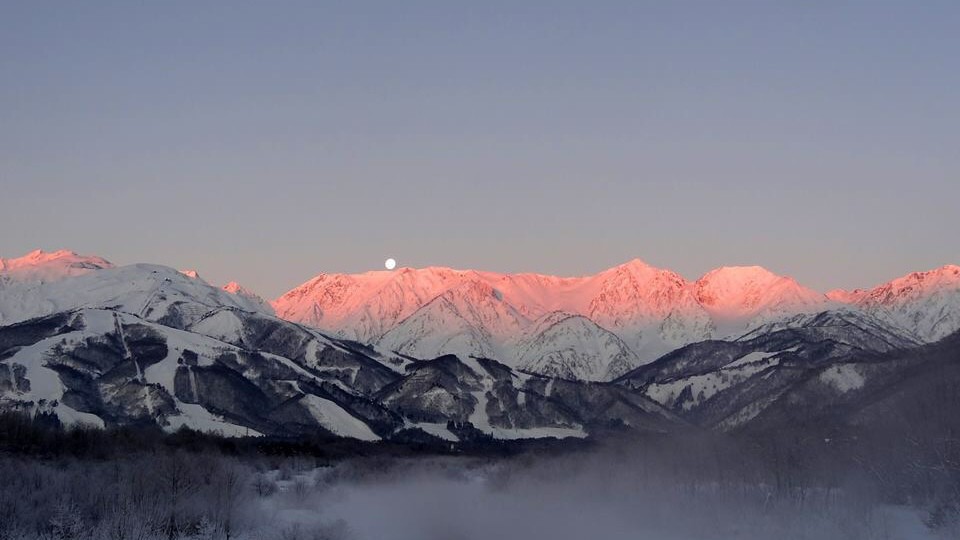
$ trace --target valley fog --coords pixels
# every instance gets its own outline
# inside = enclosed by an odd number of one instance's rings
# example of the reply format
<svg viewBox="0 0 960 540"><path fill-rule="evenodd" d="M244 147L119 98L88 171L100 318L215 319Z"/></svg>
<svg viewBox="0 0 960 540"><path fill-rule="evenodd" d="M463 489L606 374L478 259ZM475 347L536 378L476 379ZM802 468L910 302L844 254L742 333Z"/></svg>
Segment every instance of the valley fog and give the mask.
<svg viewBox="0 0 960 540"><path fill-rule="evenodd" d="M576 447L561 443L518 452L480 455L411 454L409 450L379 455L360 448L355 457L333 459L302 451L250 450L242 444L184 433L145 443L141 437L131 452L126 436L102 439L98 432L76 432L50 451L0 455L0 540L62 539L317 540L620 539L920 539L955 538L959 533L956 473L928 465L925 455L907 455L894 445L884 449L876 440L849 443L770 435L736 438L697 434L632 438Z"/></svg>
<svg viewBox="0 0 960 540"><path fill-rule="evenodd" d="M930 530L918 509L885 504L853 477L842 487L794 488L779 492L774 486L752 482L734 472L724 481L697 482L686 470L664 469L631 453L628 447L539 459L480 461L468 459L403 460L380 464L386 468L373 472L359 472L352 463L341 470L320 471L317 491L278 497L264 507L293 530L321 527L347 538L413 540L436 539L515 539L548 538L560 540L590 538L627 539L803 539L948 538L960 531L954 527Z"/></svg>

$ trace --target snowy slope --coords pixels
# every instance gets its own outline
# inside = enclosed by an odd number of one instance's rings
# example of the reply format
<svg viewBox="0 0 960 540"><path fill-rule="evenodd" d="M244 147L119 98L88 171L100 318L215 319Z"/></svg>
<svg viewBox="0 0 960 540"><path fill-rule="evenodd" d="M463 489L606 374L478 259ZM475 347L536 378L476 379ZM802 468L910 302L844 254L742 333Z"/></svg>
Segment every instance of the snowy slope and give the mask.
<svg viewBox="0 0 960 540"><path fill-rule="evenodd" d="M866 350L885 351L908 349L918 346L920 343L911 332L867 312L853 308L840 308L820 313L796 315L760 326L735 340L742 342L790 329L800 330L821 340L829 340Z"/></svg>
<svg viewBox="0 0 960 540"><path fill-rule="evenodd" d="M324 390L325 378L284 357L267 354L251 354L235 346L201 335L147 321L133 314L103 309L83 309L0 329L0 348L43 332L47 336L29 345L16 348L0 362L0 371L22 371L19 384L0 386L0 404L4 407L43 408L58 414L64 421L101 425L151 420L171 431L182 426L234 435L283 432L291 407L290 398L303 398L301 417L335 435L371 440L379 438L371 427L379 420ZM297 383L279 384L294 379Z"/></svg>
<svg viewBox="0 0 960 540"><path fill-rule="evenodd" d="M615 335L583 316L562 312L551 312L534 323L528 331L529 335L516 346L518 358L517 367L524 371L573 380L612 380L639 365L641 361L626 344Z"/></svg>
<svg viewBox="0 0 960 540"><path fill-rule="evenodd" d="M692 344L672 352L655 362L638 368L616 382L642 391L650 398L687 419L705 427L733 429L750 422L792 389L807 384L813 374L829 394L813 397L830 398L864 385L864 370L849 364L855 359L869 363L882 355L917 349L920 343L899 328L857 309L847 309L797 315L788 320L763 325L734 341L708 341Z"/></svg>
<svg viewBox="0 0 960 540"><path fill-rule="evenodd" d="M380 347L421 358L429 359L448 354L456 354L462 357L477 356L492 358L503 357L505 352L501 346L507 338L516 334L528 324L527 319L503 299L502 294L487 283L475 279L463 283L442 293L389 331L376 342Z"/></svg>

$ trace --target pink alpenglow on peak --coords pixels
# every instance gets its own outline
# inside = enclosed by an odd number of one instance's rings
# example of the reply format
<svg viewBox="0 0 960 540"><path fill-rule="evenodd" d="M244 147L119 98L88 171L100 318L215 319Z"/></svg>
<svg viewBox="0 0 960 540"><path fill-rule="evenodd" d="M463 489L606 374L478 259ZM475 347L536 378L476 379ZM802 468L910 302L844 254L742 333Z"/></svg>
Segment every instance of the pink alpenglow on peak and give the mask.
<svg viewBox="0 0 960 540"><path fill-rule="evenodd" d="M793 313L821 309L829 300L825 295L802 286L792 278L775 274L760 266L734 266L715 269L706 274L695 283L697 299L714 318L726 320L743 320L766 314Z"/></svg>
<svg viewBox="0 0 960 540"><path fill-rule="evenodd" d="M237 294L252 295L253 293L235 281L231 281L222 287L223 290L232 294Z"/></svg>
<svg viewBox="0 0 960 540"><path fill-rule="evenodd" d="M387 351L427 360L445 354L490 357L516 368L564 377L609 380L681 346L707 339L735 339L757 328L831 319L812 316L841 310L880 322L916 342L932 342L960 329L960 266L951 265L925 272L915 272L871 289L835 290L825 295L757 266L721 267L692 282L672 270L658 268L636 259L589 276L563 277L530 273L510 274L440 267L410 268L352 274L321 274L270 303L234 281L222 287L211 286L196 273L154 265L114 266L105 260L68 251L44 252L39 250L15 259L0 259L0 323L7 324L77 307L108 307L154 320L177 320L185 326L200 322L219 331L234 329L238 311L280 317Z"/></svg>
<svg viewBox="0 0 960 540"><path fill-rule="evenodd" d="M861 301L869 294L869 290L861 289L848 290L840 289L834 289L826 293L827 298L832 301L844 304L855 304Z"/></svg>
<svg viewBox="0 0 960 540"><path fill-rule="evenodd" d="M933 270L922 272L914 272L871 290L865 300L872 303L885 304L907 301L932 294L946 292L954 292L960 289L960 266L952 265L947 265Z"/></svg>
<svg viewBox="0 0 960 540"><path fill-rule="evenodd" d="M914 272L868 290L842 291L831 291L830 296L835 301L849 303L909 330L921 341L930 342L938 340L960 328L960 265L948 265L925 272Z"/></svg>
<svg viewBox="0 0 960 540"><path fill-rule="evenodd" d="M108 268L113 268L113 264L101 257L80 255L72 251L62 250L47 252L38 249L18 258L6 259L0 258L0 275L16 281L51 281L84 274L93 271Z"/></svg>
<svg viewBox="0 0 960 540"><path fill-rule="evenodd" d="M529 273L509 274L437 267L357 274L322 274L272 302L280 317L316 327L326 332L427 359L441 354L492 355L513 366L548 366L552 372L573 372L590 377L603 377L636 364L646 363L679 346L709 338L735 338L759 326L798 315L824 312L846 303L881 317L914 335L921 341L930 341L960 327L960 267L950 266L929 272L911 274L870 291L831 291L828 296L759 266L721 267L692 282L671 270L660 269L636 259L590 276L562 277ZM556 336L559 328L569 332L570 342L596 344L598 339L614 348L619 345L602 334L607 331L620 340L631 354L624 354L616 368L589 364L591 355L565 353ZM574 319L548 334L539 326L555 311L585 318L597 326L586 339L588 327ZM536 356L541 353L551 361L537 362Z"/></svg>
<svg viewBox="0 0 960 540"><path fill-rule="evenodd" d="M260 311L270 314L273 314L273 308L260 296L235 281L231 281L222 287L222 290L233 295L243 298L254 303L260 307Z"/></svg>
<svg viewBox="0 0 960 540"><path fill-rule="evenodd" d="M914 272L877 286L871 289L857 289L850 291L839 289L831 291L827 294L831 299L839 302L879 306L892 306L907 303L933 295L955 293L960 290L960 266L954 265L946 265L939 268L922 272Z"/></svg>
<svg viewBox="0 0 960 540"><path fill-rule="evenodd" d="M630 350L614 370L606 366L580 367L573 371L604 377L636 364L647 362L676 347L717 336L717 328L710 311L697 299L697 285L671 270L660 269L636 259L591 276L563 277L526 273L511 274L444 268L405 269L394 272L371 272L355 275L323 274L277 299L273 305L279 317L316 327L326 332L424 358L446 353L498 356L501 361L514 364L539 365L528 345L535 342L545 348L556 347L554 336L530 336L537 320L556 311L587 318L602 331L611 333ZM753 315L775 307L783 310L827 299L797 285L790 279L771 275L760 278L732 280L714 296L725 306L734 305L738 316ZM773 283L780 284L759 300L744 299L744 295ZM582 358L551 350L550 357L582 362ZM550 369L562 369L553 362Z"/></svg>

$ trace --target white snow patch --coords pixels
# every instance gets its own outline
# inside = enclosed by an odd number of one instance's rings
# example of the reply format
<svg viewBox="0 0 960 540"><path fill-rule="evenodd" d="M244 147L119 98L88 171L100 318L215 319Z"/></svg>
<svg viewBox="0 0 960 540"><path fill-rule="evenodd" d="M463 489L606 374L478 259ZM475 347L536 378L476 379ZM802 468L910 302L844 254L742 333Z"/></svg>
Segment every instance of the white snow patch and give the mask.
<svg viewBox="0 0 960 540"><path fill-rule="evenodd" d="M863 387L865 383L865 379L853 364L842 364L829 368L820 374L820 380L832 386L842 393L858 389Z"/></svg>
<svg viewBox="0 0 960 540"><path fill-rule="evenodd" d="M768 353L750 353L736 362L743 360L748 356L755 355L749 362L744 362L737 366L729 365L719 371L698 375L661 383L653 383L646 388L646 395L663 406L673 402L689 385L692 395L692 399L684 402L682 406L684 410L688 410L711 398L719 392L727 389L746 380L759 372L779 363L779 358L770 357Z"/></svg>
<svg viewBox="0 0 960 540"><path fill-rule="evenodd" d="M56 408L56 413L61 422L66 425L82 425L95 427L101 429L105 427L105 423L99 416L89 413L78 411L60 402Z"/></svg>
<svg viewBox="0 0 960 540"><path fill-rule="evenodd" d="M455 442L459 441L458 437L449 431L444 423L411 423L409 427L419 428L429 434L444 440Z"/></svg>
<svg viewBox="0 0 960 540"><path fill-rule="evenodd" d="M262 434L250 428L230 423L219 416L211 413L199 404L176 403L182 414L168 417L168 425L164 428L171 433L183 427L209 433L216 433L228 437L262 436Z"/></svg>
<svg viewBox="0 0 960 540"><path fill-rule="evenodd" d="M367 441L376 441L381 439L366 424L346 411L334 402L311 394L304 397L303 402L319 424L333 433L342 436Z"/></svg>
<svg viewBox="0 0 960 540"><path fill-rule="evenodd" d="M471 356L468 356L463 358L457 358L464 364L477 374L477 376L482 377L489 377L487 370L483 368L479 361L475 358Z"/></svg>

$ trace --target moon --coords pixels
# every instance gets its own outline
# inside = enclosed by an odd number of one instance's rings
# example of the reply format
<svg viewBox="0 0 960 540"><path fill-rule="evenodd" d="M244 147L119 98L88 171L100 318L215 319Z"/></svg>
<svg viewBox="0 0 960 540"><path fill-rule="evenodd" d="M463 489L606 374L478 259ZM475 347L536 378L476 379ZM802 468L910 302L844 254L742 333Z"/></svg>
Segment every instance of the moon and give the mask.
<svg viewBox="0 0 960 540"><path fill-rule="evenodd" d="M393 258L389 258L385 261L384 265L387 270L392 270L396 267L397 261Z"/></svg>

